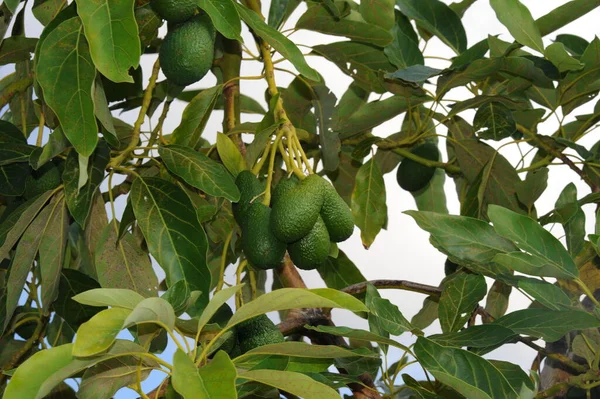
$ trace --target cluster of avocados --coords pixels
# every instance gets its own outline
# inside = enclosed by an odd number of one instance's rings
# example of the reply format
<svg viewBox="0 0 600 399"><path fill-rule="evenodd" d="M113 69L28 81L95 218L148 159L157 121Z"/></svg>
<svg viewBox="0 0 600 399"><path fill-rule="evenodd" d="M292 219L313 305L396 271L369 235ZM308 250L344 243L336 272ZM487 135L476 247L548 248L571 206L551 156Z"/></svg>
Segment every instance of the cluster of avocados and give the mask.
<svg viewBox="0 0 600 399"><path fill-rule="evenodd" d="M151 6L156 13L168 23L168 32L160 48L159 59L163 72L168 79L177 85L186 86L202 79L209 72L213 62L216 31L208 15L201 13L197 13L198 9L196 0L151 0Z"/></svg>
<svg viewBox="0 0 600 399"><path fill-rule="evenodd" d="M241 193L240 201L233 205L234 216L242 231L242 248L250 264L257 268L265 270L277 267L280 263L287 250L295 266L305 270L311 270L323 265L329 255L331 243L344 241L352 235L354 228L354 222L350 209L331 184L318 175L310 175L301 180L294 176L282 178L274 189L271 200L271 208L262 203L262 195L265 191L265 184L249 171L242 171L235 180Z"/></svg>

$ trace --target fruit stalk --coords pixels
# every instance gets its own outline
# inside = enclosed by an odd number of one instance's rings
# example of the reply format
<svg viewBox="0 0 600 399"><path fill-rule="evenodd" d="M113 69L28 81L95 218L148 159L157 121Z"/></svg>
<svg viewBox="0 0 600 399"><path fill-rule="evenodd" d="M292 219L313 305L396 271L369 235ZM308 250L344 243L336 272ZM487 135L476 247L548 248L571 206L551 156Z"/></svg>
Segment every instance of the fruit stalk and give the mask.
<svg viewBox="0 0 600 399"><path fill-rule="evenodd" d="M218 64L222 72L222 80L226 82L223 90L225 115L223 122L223 131L226 133L233 129L240 118L240 107L239 103L240 89L240 76L242 56L242 51L241 42L234 40L224 39L224 54ZM247 150L241 138L240 134L234 134L230 136L238 148L244 157Z"/></svg>

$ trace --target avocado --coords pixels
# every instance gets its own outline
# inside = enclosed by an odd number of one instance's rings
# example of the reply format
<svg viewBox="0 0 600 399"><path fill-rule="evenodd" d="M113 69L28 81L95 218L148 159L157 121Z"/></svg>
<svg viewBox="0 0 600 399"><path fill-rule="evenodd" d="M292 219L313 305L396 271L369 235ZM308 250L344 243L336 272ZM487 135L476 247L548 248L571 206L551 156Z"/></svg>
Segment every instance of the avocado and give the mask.
<svg viewBox="0 0 600 399"><path fill-rule="evenodd" d="M263 314L238 324L236 328L240 352L241 355L255 348L265 345L285 342L284 338L278 328L267 316Z"/></svg>
<svg viewBox="0 0 600 399"><path fill-rule="evenodd" d="M255 202L248 207L246 224L242 228L242 235L241 244L243 252L251 265L259 269L267 270L279 266L286 251L286 244L278 240L271 231L269 221L270 219L271 209L260 202Z"/></svg>
<svg viewBox="0 0 600 399"><path fill-rule="evenodd" d="M241 194L240 199L237 203L232 204L233 215L239 225L242 226L245 224L246 216L249 206L253 200L260 202L262 198L256 198L265 191L265 185L255 176L248 170L244 170L237 175L236 184Z"/></svg>
<svg viewBox="0 0 600 399"><path fill-rule="evenodd" d="M273 190L271 200L271 205L279 201L281 197L289 191L295 188L300 184L300 180L294 175L289 178L285 176L280 179L277 185Z"/></svg>
<svg viewBox="0 0 600 399"><path fill-rule="evenodd" d="M25 191L23 195L24 198L29 199L53 189L57 187L61 184L61 174L58 167L52 162L48 162L32 174L27 177L25 187Z"/></svg>
<svg viewBox="0 0 600 399"><path fill-rule="evenodd" d="M197 8L197 2L194 0L151 0L150 4L153 10L163 19L171 23L181 23L193 17Z"/></svg>
<svg viewBox="0 0 600 399"><path fill-rule="evenodd" d="M304 237L298 241L288 245L288 252L292 260L297 267L304 270L310 270L315 269L322 265L328 258L330 247L330 237L327 229L320 215L311 231Z"/></svg>
<svg viewBox="0 0 600 399"><path fill-rule="evenodd" d="M197 15L187 21L177 26L168 32L161 46L159 53L160 62L163 72L168 79L177 85L184 86L197 82L205 76L212 66L214 54L215 30L210 19L207 15Z"/></svg>
<svg viewBox="0 0 600 399"><path fill-rule="evenodd" d="M299 185L283 193L273 205L271 216L271 229L273 233L279 240L287 243L291 243L299 240L308 234L311 230L315 223L323 205L327 182L321 177L317 175L310 175L301 181Z"/></svg>
<svg viewBox="0 0 600 399"><path fill-rule="evenodd" d="M336 242L341 242L346 240L353 234L354 228L354 221L352 213L345 201L340 197L335 189L329 184L329 189L325 192L325 196L323 206L321 210L320 215L328 231L331 241Z"/></svg>
<svg viewBox="0 0 600 399"><path fill-rule="evenodd" d="M410 192L416 192L426 187L434 176L436 168L426 166L411 159L405 158L400 164L397 171L397 181L401 188ZM437 145L430 143L425 143L411 150L411 153L425 159L433 161L439 161L440 155Z"/></svg>

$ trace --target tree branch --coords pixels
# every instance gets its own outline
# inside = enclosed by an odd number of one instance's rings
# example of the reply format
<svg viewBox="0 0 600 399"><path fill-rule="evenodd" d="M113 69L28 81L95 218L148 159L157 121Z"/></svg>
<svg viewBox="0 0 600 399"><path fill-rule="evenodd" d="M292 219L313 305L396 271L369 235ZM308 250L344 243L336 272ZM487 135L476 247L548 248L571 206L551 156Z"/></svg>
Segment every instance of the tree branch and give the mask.
<svg viewBox="0 0 600 399"><path fill-rule="evenodd" d="M355 284L340 290L346 293L353 295L357 295L366 292L367 284L371 284L380 289L396 289L410 291L424 294L439 297L442 292L441 288L405 280L373 280Z"/></svg>

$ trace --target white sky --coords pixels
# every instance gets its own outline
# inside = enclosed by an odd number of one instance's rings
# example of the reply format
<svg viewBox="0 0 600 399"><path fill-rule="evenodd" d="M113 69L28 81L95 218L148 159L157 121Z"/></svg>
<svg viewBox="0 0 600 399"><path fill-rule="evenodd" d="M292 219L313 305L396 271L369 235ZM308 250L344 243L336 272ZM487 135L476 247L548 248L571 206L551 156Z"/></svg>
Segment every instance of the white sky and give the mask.
<svg viewBox="0 0 600 399"><path fill-rule="evenodd" d="M388 231L382 231L368 251L362 248L358 228L352 238L339 245L359 267L367 279L404 279L428 284L437 285L444 276L444 266L445 257L429 244L427 233L419 229L413 219L403 214L404 210L417 209L412 196L397 186L394 172L386 175L387 203L389 215ZM500 34L500 38L508 41L512 40L506 29L497 21L493 11L486 0L479 0L468 10L463 19L463 23L466 28L469 46L485 38L490 34ZM550 170L549 187L536 205L540 215L552 209L559 194L571 180L577 185L580 198L590 191L567 167L552 166ZM307 57L309 64L323 75L327 84L340 99L352 79L341 73L335 65L319 57ZM560 33L576 34L590 41L594 38L600 16L600 10L596 9L578 21L567 26L545 38L546 46ZM381 295L395 303L409 320L420 308L424 295L402 291L382 290ZM488 357L518 363L526 372L529 368L535 352L521 344L506 346L491 353ZM344 39L301 30L290 37L297 43L311 45L327 43ZM536 18L567 2L566 0L521 0ZM261 81L242 81L241 91L257 99L266 107L263 94L267 85ZM347 312L334 311L336 324L359 328L368 328L365 321ZM165 134L169 133L178 125L186 103L174 101L165 126ZM222 111L216 111L208 122L204 135L209 141L214 142L217 132L221 130ZM434 37L427 46L426 54L450 58L455 54ZM375 129L374 134L385 136L399 131L402 117L398 117ZM459 207L452 179L447 179L448 206L451 214L459 214ZM325 286L315 270L301 273L310 288ZM523 296L513 291L509 311L525 308L529 303ZM29 14L26 26L27 36L39 36L42 26ZM242 75L260 75L262 67L258 63L244 62ZM154 59L152 55L144 55L142 61L146 85ZM211 87L216 81L214 77L210 74L200 82L186 89ZM519 158L516 147L512 146L503 153L514 165ZM294 77L287 74L279 72L276 77L279 86L285 87ZM539 131L543 134L550 134L555 130L556 122L551 118ZM580 143L589 148L600 138L597 132L589 135ZM404 370L418 378L423 376L420 366L413 366ZM433 67L444 67L449 65L443 61L427 59L426 64ZM123 120L133 123L138 111L121 114ZM304 4L294 14L286 27L291 27L305 8ZM587 207L588 233L593 232L591 208ZM250 35L245 31L244 36L245 42L255 52L255 47ZM405 334L398 339L405 344L413 343L415 338ZM12 66L0 67L0 78L13 71ZM440 332L438 322L426 330L427 335ZM136 397L131 391L117 395L118 399ZM255 116L243 115L244 121L255 121L260 119ZM576 113L583 114L591 110L593 102ZM269 1L263 0L263 13L267 16ZM466 120L472 121L473 113L464 113ZM557 226L553 231L558 235L563 235L562 230ZM460 98L463 94L457 91L450 98ZM293 69L289 64L283 63L282 67ZM146 386L155 385L148 381ZM160 115L160 108L154 115ZM390 364L397 359L390 359Z"/></svg>

